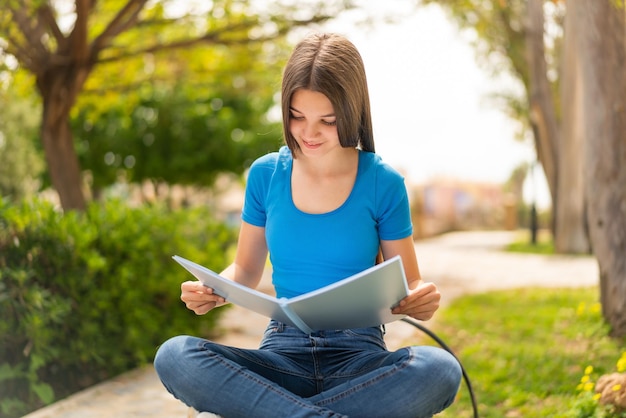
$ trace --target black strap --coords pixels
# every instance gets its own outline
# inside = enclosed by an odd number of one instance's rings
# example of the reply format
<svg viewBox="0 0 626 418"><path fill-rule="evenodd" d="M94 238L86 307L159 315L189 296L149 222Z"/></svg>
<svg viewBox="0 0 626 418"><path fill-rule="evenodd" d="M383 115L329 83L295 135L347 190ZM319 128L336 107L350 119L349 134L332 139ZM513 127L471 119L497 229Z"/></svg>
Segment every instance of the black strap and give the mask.
<svg viewBox="0 0 626 418"><path fill-rule="evenodd" d="M473 414L474 418L479 418L477 404L471 383L469 377L466 372L460 360L450 348L433 332L425 327L415 320L411 318L406 317L401 319L403 321L417 328L426 334L434 340L444 349L455 357L459 363L462 371L463 377L467 386L471 400L473 409Z"/></svg>

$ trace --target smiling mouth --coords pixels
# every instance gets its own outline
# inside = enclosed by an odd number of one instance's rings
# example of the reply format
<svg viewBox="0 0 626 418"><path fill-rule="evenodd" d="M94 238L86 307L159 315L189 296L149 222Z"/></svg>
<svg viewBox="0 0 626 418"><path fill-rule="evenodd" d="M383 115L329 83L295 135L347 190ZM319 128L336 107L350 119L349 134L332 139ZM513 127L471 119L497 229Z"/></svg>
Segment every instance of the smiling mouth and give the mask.
<svg viewBox="0 0 626 418"><path fill-rule="evenodd" d="M322 144L318 143L312 143L304 140L302 141L305 146L309 148L315 148L320 146Z"/></svg>

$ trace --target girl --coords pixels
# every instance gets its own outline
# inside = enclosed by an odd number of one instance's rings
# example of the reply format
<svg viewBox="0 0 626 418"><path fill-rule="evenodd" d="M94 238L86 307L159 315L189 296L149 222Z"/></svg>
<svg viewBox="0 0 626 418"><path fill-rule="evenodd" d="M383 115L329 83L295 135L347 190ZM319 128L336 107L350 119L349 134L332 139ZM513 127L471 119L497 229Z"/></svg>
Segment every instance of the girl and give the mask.
<svg viewBox="0 0 626 418"><path fill-rule="evenodd" d="M379 260L401 255L411 293L393 311L420 320L429 320L439 307L440 295L435 285L421 280L414 248L408 198L403 178L375 154L366 77L361 56L351 42L336 34L315 34L307 37L296 46L284 70L282 88L283 127L286 146L255 161L249 172L237 250L234 262L223 271L222 275L250 287L258 286L269 253L273 271L272 281L277 297L293 297L319 288L371 267ZM189 336L171 338L161 346L155 359L155 368L165 387L176 397L199 411L210 411L225 417L358 417L412 418L432 416L452 404L460 384L462 371L455 358L442 349L424 346L407 347L394 352L386 350L383 326L360 329L324 330L308 334L271 319L258 350L240 349ZM200 315L226 302L200 283L191 281L181 284L181 298L189 309Z"/></svg>

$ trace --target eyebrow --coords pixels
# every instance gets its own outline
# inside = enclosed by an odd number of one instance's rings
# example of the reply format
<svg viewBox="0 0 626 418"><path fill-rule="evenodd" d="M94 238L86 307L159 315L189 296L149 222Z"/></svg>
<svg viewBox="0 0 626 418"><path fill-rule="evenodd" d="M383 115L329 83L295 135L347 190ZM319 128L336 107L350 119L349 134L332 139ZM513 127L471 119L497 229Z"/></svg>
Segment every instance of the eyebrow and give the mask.
<svg viewBox="0 0 626 418"><path fill-rule="evenodd" d="M336 117L336 115L335 113L331 113L331 114L322 115L319 117L323 118L332 117ZM302 114L304 113L295 108L290 106L289 109L298 113Z"/></svg>

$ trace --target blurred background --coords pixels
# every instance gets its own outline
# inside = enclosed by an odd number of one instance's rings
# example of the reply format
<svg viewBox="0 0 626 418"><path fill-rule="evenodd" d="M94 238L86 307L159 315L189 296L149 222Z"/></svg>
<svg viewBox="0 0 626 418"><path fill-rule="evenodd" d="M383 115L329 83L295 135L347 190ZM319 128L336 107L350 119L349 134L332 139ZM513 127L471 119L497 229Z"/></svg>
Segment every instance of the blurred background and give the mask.
<svg viewBox="0 0 626 418"><path fill-rule="evenodd" d="M160 1L142 12L163 21L143 26L130 19L124 24L136 27L111 30L111 39L96 38L100 27L115 16L115 6L92 10L87 23L85 41L100 41L79 52L69 50L47 33L47 59L30 57L32 32L14 36L7 20L2 74L4 119L1 124L4 169L0 169L0 186L4 197L40 193L69 209L106 195L116 195L138 202L165 197L174 203L212 205L235 223L241 202L242 174L254 158L280 146L278 94L282 64L294 43L310 30L335 31L347 35L361 51L368 73L378 154L405 175L416 214L416 238L460 228L515 228L529 225L529 207L534 204L545 213L551 208L550 196L541 164L536 164L536 152L525 116L512 113L510 102L524 102L524 85L506 66L509 58L496 50L481 56L479 45L491 42L469 25L461 28L445 13L457 6L394 1L384 2L331 2L323 7L312 1L300 7L262 2L213 3ZM73 1L51 2L58 31L69 34L77 21ZM85 59L84 73L55 61L65 53L75 53L77 60ZM46 105L62 112L54 130L41 122ZM242 16L260 10L253 24ZM215 39L202 39L204 29L213 30ZM67 89L71 94L62 98L59 89ZM28 18L28 6L24 6L24 19ZM246 34L235 25L245 25Z"/></svg>
<svg viewBox="0 0 626 418"><path fill-rule="evenodd" d="M183 276L170 257L176 253L218 271L231 260L236 242L247 169L256 158L283 145L279 102L282 69L295 43L310 31L335 31L350 37L362 54L368 75L377 152L404 175L411 202L415 241L463 231L523 231L528 250L568 257L593 257L599 267L600 297L589 327L582 353L594 352L592 341L626 336L626 210L626 105L626 10L623 0L299 0L104 0L0 0L0 365L0 418L17 417L126 371L151 362L157 345L174 334L213 335L221 312L213 311L201 321L180 306L179 287ZM539 304L532 299L521 304L517 324L530 324L525 315ZM558 346L549 341L537 349L539 366L527 370L546 369L545 345ZM495 314L472 321L483 328L483 320L501 314L501 302L496 302ZM575 375L579 369L555 363L555 368ZM557 317L562 301L551 302L557 314L545 314L543 319ZM480 300L459 315L485 308ZM506 379L486 379L489 391ZM502 398L493 402L499 417ZM518 403L536 405L532 396ZM539 388L542 398L553 389Z"/></svg>

